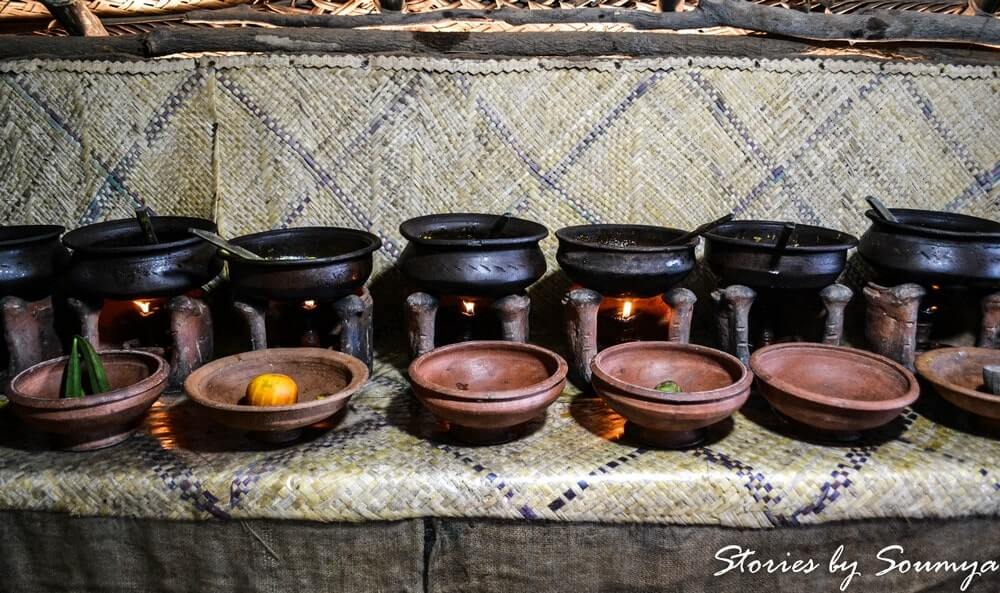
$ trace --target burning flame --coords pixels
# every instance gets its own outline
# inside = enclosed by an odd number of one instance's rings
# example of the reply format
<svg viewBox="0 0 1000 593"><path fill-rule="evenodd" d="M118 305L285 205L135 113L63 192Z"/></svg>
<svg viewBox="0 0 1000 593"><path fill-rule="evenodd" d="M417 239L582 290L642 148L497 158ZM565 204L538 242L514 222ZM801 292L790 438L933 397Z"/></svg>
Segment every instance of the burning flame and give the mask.
<svg viewBox="0 0 1000 593"><path fill-rule="evenodd" d="M144 318L153 315L156 311L153 306L153 301L149 300L134 300L133 303L137 309L140 316Z"/></svg>
<svg viewBox="0 0 1000 593"><path fill-rule="evenodd" d="M475 315L475 301L470 301L462 300L463 309L462 314L466 316L471 317Z"/></svg>
<svg viewBox="0 0 1000 593"><path fill-rule="evenodd" d="M625 300L623 304L620 312L619 319L626 321L631 319L633 316L633 302L630 300Z"/></svg>
<svg viewBox="0 0 1000 593"><path fill-rule="evenodd" d="M317 305L316 301L311 299L303 301L302 307L304 310L309 311L316 309Z"/></svg>

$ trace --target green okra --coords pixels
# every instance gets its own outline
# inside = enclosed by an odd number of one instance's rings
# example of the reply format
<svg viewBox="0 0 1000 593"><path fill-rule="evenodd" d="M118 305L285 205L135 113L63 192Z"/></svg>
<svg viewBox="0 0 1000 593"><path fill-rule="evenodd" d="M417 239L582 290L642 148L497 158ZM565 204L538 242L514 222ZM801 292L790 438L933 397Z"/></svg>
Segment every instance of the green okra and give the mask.
<svg viewBox="0 0 1000 593"><path fill-rule="evenodd" d="M87 372L90 391L92 395L110 391L110 385L108 381L105 369L99 355L91 344L84 338L77 336L80 341L83 358Z"/></svg>
<svg viewBox="0 0 1000 593"><path fill-rule="evenodd" d="M82 381L82 372L79 357L79 337L73 339L65 373L65 380L63 388L63 398L80 398L84 396Z"/></svg>

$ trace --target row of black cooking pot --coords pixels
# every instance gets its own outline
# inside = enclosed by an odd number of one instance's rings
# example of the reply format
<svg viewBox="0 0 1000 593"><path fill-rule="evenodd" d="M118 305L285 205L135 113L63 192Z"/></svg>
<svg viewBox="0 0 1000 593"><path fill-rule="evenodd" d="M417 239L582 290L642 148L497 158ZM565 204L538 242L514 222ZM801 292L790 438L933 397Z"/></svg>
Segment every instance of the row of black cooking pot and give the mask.
<svg viewBox="0 0 1000 593"><path fill-rule="evenodd" d="M233 242L265 258L252 261L232 256L187 231L192 228L215 233L216 225L210 221L196 218L163 216L151 218L158 242L149 244L135 219L117 220L85 226L62 235L63 226L21 226L0 228L0 294L32 299L51 293L58 278L64 282L68 293L79 296L118 299L148 298L183 294L212 280L222 269L224 259L229 259L231 277L240 292L252 297L295 300L334 298L348 294L364 284L372 271L372 253L381 246L381 241L372 234L359 230L328 227L275 230L240 237Z"/></svg>
<svg viewBox="0 0 1000 593"><path fill-rule="evenodd" d="M763 289L819 289L834 283L845 267L848 251L857 245L862 256L879 271L881 279L889 283L918 282L970 285L1000 283L1000 223L961 214L893 208L897 222L887 221L872 211L866 213L872 224L859 241L847 233L827 228L770 221L732 221L706 233L705 259L710 269L726 284L740 284ZM429 291L487 296L517 293L542 277L546 266L538 242L548 234L544 226L523 219L511 219L494 235L499 216L474 214L429 215L405 222L400 231L410 242L399 263L406 277ZM685 234L683 230L647 225L584 225L562 228L555 233L559 243L557 261L572 281L607 295L651 296L667 291L694 269L697 238L673 246L669 243Z"/></svg>
<svg viewBox="0 0 1000 593"><path fill-rule="evenodd" d="M372 254L382 245L379 237L360 230L331 227L313 227L264 231L232 240L266 259L252 261L226 254L188 232L189 227L215 232L211 221L182 217L153 217L158 243L147 244L136 220L113 221L86 226L62 235L62 226L24 226L0 228L0 294L35 298L50 292L55 278L62 271L72 294L125 299L182 294L213 279L222 268L221 256L228 259L234 288L250 297L280 300L331 299L351 293L366 282L372 270ZM732 221L706 233L705 262L725 282L764 288L821 288L835 281L844 267L848 250L858 244L860 255L892 281L932 281L939 284L994 284L1000 281L1000 223L959 214L893 208L899 222L889 222L871 211L865 213L873 223L859 241L849 234L821 227L762 221ZM544 226L527 220L483 214L439 214L404 221L399 230L410 241L398 263L410 283L430 292L488 296L518 293L543 276L547 264L538 244L549 233ZM695 265L696 238L678 245L667 245L684 231L662 227L639 225L584 225L559 229L557 262L573 281L607 295L626 294L646 296L664 292L685 277Z"/></svg>

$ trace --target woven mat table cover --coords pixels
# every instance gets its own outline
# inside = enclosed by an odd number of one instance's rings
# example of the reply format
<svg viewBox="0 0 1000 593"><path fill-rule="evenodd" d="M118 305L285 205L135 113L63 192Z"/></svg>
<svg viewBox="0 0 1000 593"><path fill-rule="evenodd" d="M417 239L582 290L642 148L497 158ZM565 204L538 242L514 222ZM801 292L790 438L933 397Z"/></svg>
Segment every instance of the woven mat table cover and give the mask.
<svg viewBox="0 0 1000 593"><path fill-rule="evenodd" d="M399 367L406 361L380 359L370 384L352 400L347 415L335 429L317 427L303 443L264 451L246 438L210 423L187 398L167 396L155 405L142 433L113 448L85 454L46 451L43 442L4 421L0 452L0 508L66 511L75 514L184 519L233 518L274 518L331 521L391 520L426 516L537 519L576 521L667 523L763 527L877 517L951 517L1000 513L1000 442L955 430L910 411L899 421L865 441L848 446L809 444L788 437L766 407L750 404L728 425L718 426L705 444L688 451L656 451L622 440L624 421L597 399L578 395L570 388L524 439L503 445L477 448L450 443L413 396Z"/></svg>
<svg viewBox="0 0 1000 593"><path fill-rule="evenodd" d="M124 63L32 60L0 63L0 113L4 114L0 195L7 196L1 222L81 224L131 215L133 205L147 203L155 212L213 217L226 237L281 226L317 224L361 227L384 238L372 284L380 335L375 373L337 428L313 431L302 443L268 451L199 417L192 401L167 395L153 407L143 431L117 447L85 454L52 452L5 413L0 425L0 508L48 510L75 514L177 519L258 518L361 521L433 516L726 525L755 528L880 517L946 517L1000 515L1000 442L924 410L909 410L896 423L852 446L810 444L790 437L766 407L753 402L701 446L685 451L652 451L622 439L623 421L597 401L569 389L525 439L491 448L449 444L409 391L402 346L386 339L401 291L391 267L405 243L396 230L402 219L434 211L512 211L554 229L584 222L641 222L689 228L734 209L740 218L789 219L864 232L863 195L876 194L895 204L996 217L1000 195L1000 119L989 109L1000 92L1000 67L863 62L834 59L667 58L651 60L521 60L245 56ZM568 285L554 263L555 240L542 242L551 273L532 288L533 333L558 345L559 300ZM699 293L699 315L707 312L703 273L686 280ZM864 271L853 265L849 281L856 288Z"/></svg>

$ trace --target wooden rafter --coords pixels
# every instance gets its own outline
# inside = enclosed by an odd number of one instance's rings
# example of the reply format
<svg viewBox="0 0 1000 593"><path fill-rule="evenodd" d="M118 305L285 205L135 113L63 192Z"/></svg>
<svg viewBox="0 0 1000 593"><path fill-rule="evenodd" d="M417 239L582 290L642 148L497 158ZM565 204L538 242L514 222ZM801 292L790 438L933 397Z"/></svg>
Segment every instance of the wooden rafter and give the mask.
<svg viewBox="0 0 1000 593"><path fill-rule="evenodd" d="M851 14L806 13L738 0L700 0L697 9L681 12L644 12L634 10L599 8L539 10L445 10L415 13L388 13L349 16L329 15L285 14L256 11L245 6L210 11L200 10L185 14L185 21L192 23L235 24L280 27L311 27L331 29L351 29L377 27L400 27L462 21L498 21L513 25L562 24L627 24L638 30L677 30L730 27L808 40L862 42L939 42L977 44L1000 47L1000 19L983 15L972 16L885 10Z"/></svg>
<svg viewBox="0 0 1000 593"><path fill-rule="evenodd" d="M88 8L83 0L41 0L53 17L70 35L91 36L107 36L108 34L100 19Z"/></svg>

